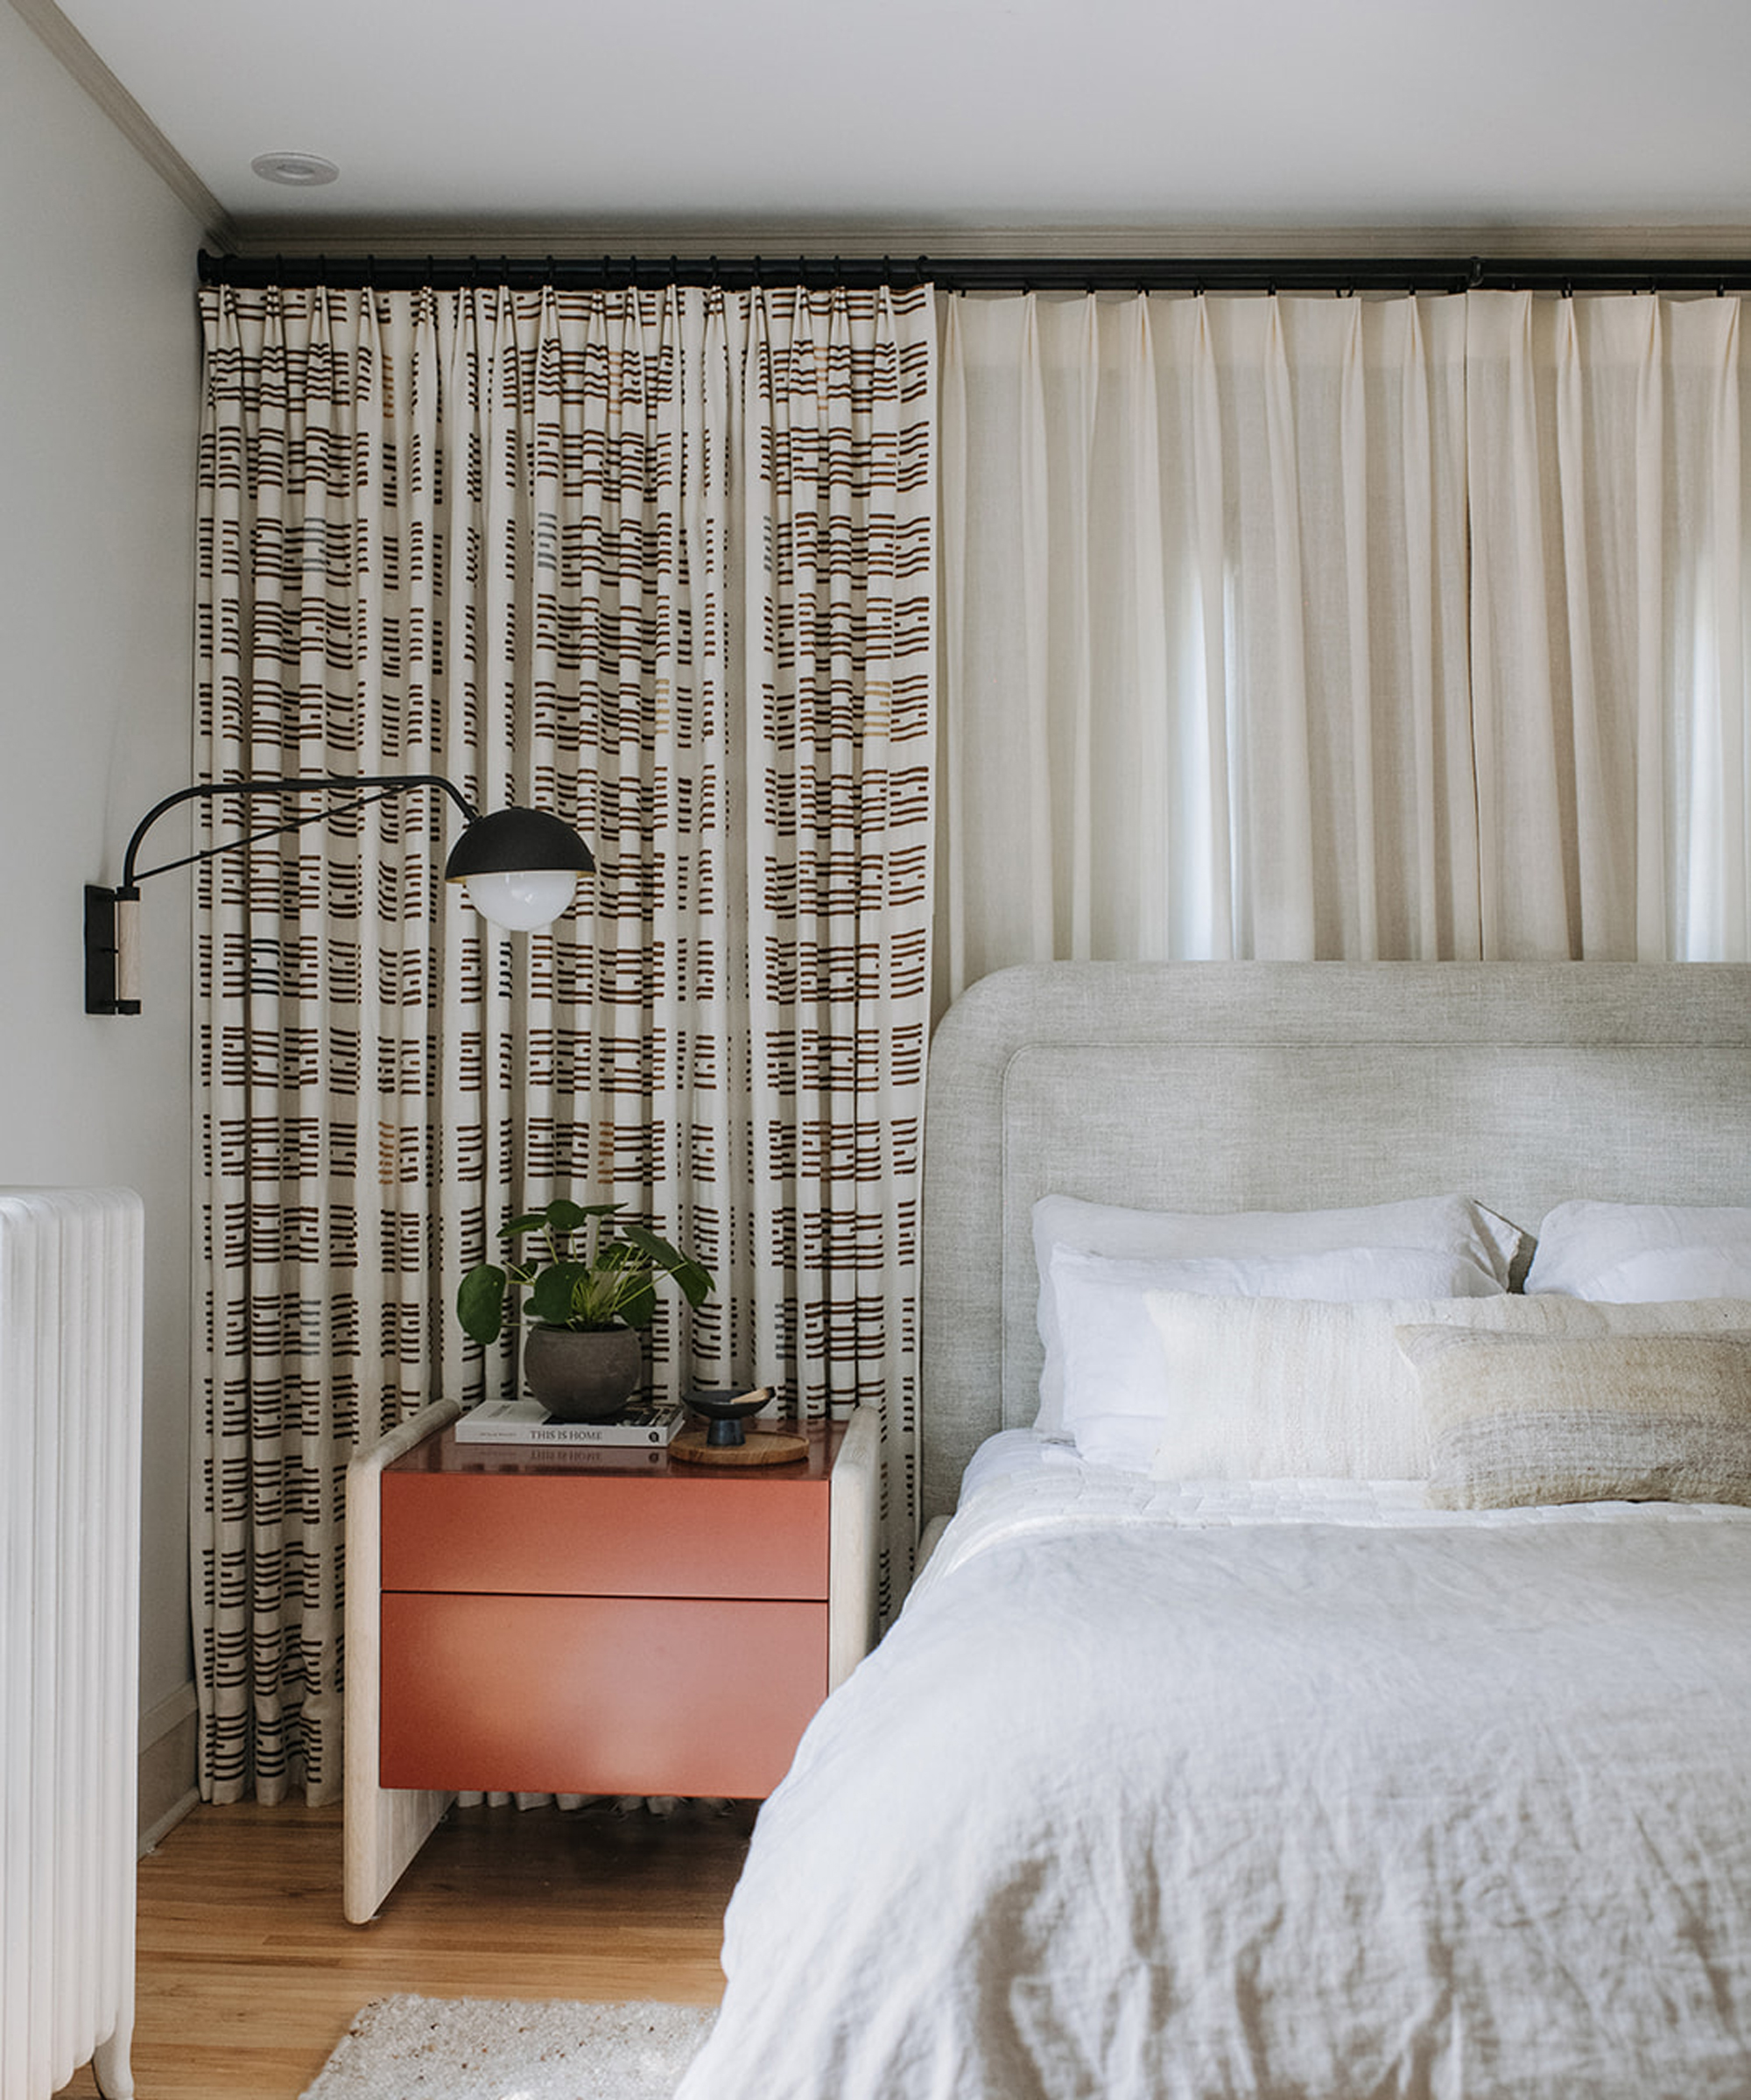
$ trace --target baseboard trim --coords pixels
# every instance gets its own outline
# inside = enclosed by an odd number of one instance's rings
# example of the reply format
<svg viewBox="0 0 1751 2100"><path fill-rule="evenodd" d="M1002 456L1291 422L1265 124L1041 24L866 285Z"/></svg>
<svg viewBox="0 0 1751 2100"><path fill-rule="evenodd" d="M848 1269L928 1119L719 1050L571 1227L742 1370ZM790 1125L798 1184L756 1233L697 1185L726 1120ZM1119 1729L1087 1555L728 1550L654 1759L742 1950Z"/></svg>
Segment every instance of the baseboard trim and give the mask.
<svg viewBox="0 0 1751 2100"><path fill-rule="evenodd" d="M168 1834L200 1803L198 1789L190 1789L187 1793L165 1810L151 1824L141 1830L137 1837L137 1857L144 1857L156 1848Z"/></svg>
<svg viewBox="0 0 1751 2100"><path fill-rule="evenodd" d="M137 1773L138 1851L148 1851L196 1805L197 1702L193 1682L184 1685L141 1717Z"/></svg>

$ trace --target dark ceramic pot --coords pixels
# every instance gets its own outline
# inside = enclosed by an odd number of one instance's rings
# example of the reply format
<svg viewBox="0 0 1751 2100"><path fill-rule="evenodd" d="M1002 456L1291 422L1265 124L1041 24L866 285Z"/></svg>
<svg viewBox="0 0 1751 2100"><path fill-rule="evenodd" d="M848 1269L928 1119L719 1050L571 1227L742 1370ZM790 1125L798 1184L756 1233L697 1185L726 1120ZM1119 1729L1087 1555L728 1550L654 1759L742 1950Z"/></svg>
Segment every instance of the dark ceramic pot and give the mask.
<svg viewBox="0 0 1751 2100"><path fill-rule="evenodd" d="M555 1420L585 1422L601 1421L621 1411L643 1382L642 1338L636 1330L573 1331L537 1324L527 1329L523 1344L523 1373L529 1390Z"/></svg>

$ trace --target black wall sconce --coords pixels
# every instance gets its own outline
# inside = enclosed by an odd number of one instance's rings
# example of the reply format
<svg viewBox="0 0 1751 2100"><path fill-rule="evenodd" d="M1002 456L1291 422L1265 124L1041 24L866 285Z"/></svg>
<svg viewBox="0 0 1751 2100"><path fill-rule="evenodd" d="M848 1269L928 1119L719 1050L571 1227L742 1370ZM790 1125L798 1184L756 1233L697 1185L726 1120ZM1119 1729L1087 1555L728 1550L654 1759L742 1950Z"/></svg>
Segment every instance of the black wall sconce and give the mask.
<svg viewBox="0 0 1751 2100"><path fill-rule="evenodd" d="M578 875L594 871L594 859L581 837L555 815L513 806L482 817L443 776L427 775L265 778L193 785L165 797L145 814L129 840L118 888L85 887L85 1009L88 1013L137 1014L140 1010L137 928L138 885L152 876L217 857L257 840L324 821L412 790L430 788L448 795L461 812L467 825L446 860L445 880L464 886L475 908L493 923L514 931L532 931L552 924L572 903ZM285 822L267 825L213 847L138 872L138 850L150 827L170 810L187 801L264 796L298 796L351 797Z"/></svg>

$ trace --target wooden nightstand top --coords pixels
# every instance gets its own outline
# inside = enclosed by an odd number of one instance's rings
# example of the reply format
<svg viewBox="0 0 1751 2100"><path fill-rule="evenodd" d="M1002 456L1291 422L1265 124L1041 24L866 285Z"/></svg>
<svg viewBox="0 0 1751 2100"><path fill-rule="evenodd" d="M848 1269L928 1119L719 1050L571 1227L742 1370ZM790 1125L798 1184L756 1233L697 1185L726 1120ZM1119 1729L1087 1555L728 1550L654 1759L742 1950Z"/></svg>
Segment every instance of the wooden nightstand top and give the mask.
<svg viewBox="0 0 1751 2100"><path fill-rule="evenodd" d="M827 1478L845 1434L844 1422L815 1422L805 1425L784 1424L808 1436L810 1449L805 1459L770 1467L723 1468L673 1459L666 1448L459 1443L453 1426L447 1426L383 1468L386 1474L490 1475L503 1477L636 1477L713 1485L733 1479L751 1485L781 1485Z"/></svg>

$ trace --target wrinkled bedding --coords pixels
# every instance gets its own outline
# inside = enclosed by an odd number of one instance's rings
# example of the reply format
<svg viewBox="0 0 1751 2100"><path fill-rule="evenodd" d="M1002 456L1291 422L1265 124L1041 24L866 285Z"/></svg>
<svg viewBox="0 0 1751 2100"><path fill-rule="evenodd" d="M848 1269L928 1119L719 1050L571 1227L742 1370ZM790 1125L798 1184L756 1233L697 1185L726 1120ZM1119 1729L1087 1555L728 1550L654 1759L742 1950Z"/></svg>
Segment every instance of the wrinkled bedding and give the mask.
<svg viewBox="0 0 1751 2100"><path fill-rule="evenodd" d="M783 1786L765 1806L727 1921L723 2012L677 2100L1341 2100L1394 2094L1450 2100L1697 2100L1751 2094L1751 1512L1702 1506L1606 1505L1479 1515L1428 1511L1408 1483L1168 1484L1093 1471L1065 1450L1014 1432L993 1441L970 1471L962 1508L889 1636L817 1717Z"/></svg>

